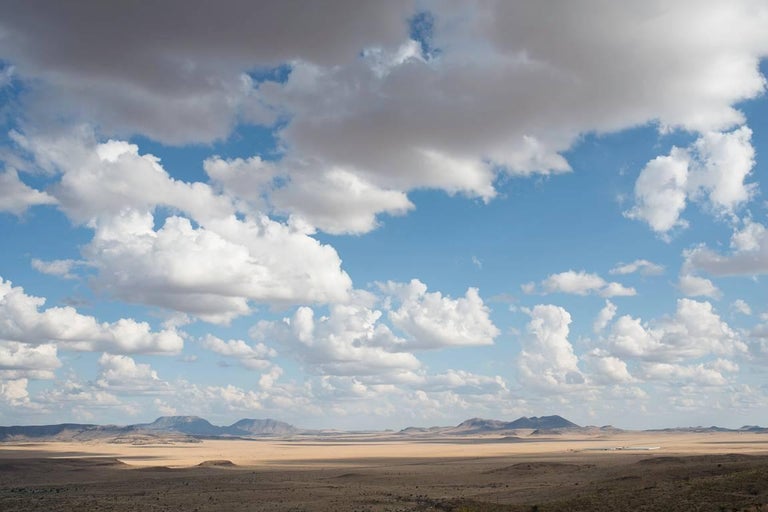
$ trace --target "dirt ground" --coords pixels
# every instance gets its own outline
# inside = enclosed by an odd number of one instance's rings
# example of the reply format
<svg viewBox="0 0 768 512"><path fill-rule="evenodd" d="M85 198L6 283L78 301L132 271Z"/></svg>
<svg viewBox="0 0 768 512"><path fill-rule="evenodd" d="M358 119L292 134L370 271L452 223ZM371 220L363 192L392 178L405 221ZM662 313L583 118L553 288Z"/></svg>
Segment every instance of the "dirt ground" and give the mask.
<svg viewBox="0 0 768 512"><path fill-rule="evenodd" d="M147 446L120 445L107 443L0 443L0 511L15 511L423 511L642 511L768 511L768 434L728 433L624 433L612 436L578 436L528 440L482 437L455 439L401 440L374 436L308 440L215 441Z"/></svg>

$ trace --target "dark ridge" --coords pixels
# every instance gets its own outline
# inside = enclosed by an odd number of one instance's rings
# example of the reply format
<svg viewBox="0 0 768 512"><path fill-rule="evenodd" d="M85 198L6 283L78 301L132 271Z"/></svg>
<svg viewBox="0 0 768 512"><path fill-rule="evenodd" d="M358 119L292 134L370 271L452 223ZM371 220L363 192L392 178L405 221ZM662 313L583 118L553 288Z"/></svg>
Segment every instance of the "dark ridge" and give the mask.
<svg viewBox="0 0 768 512"><path fill-rule="evenodd" d="M723 427L713 426L706 427L700 426L696 426L694 427L677 427L673 428L651 429L646 430L646 432L684 432L697 433L720 432L745 432L764 433L768 433L768 427L752 426L745 426L738 429L732 429Z"/></svg>
<svg viewBox="0 0 768 512"><path fill-rule="evenodd" d="M11 439L15 437L36 438L48 438L57 436L63 433L74 433L101 428L96 425L90 424L85 424L63 423L65 424L47 425L16 426L0 427L0 440L4 440Z"/></svg>
<svg viewBox="0 0 768 512"><path fill-rule="evenodd" d="M226 428L232 435L285 435L297 433L299 429L285 422L279 421L272 419L242 419Z"/></svg>
<svg viewBox="0 0 768 512"><path fill-rule="evenodd" d="M570 428L578 428L580 426L558 415L550 415L552 416L532 417L522 417L510 423L508 428L526 428L544 430Z"/></svg>
<svg viewBox="0 0 768 512"><path fill-rule="evenodd" d="M220 435L225 433L225 428L213 425L205 419L195 416L167 416L157 418L154 422L147 424L131 425L135 430L142 430L172 432L177 432L191 435L212 436Z"/></svg>
<svg viewBox="0 0 768 512"><path fill-rule="evenodd" d="M208 460L200 463L197 467L235 467L236 465L232 462L228 460Z"/></svg>
<svg viewBox="0 0 768 512"><path fill-rule="evenodd" d="M578 425L558 415L534 417L522 417L510 422L489 419L475 418L464 421L451 430L452 433L463 434L503 431L521 429L532 429L540 432L561 429L581 428Z"/></svg>
<svg viewBox="0 0 768 512"><path fill-rule="evenodd" d="M115 443L148 444L167 442L194 442L202 438L273 436L282 436L306 432L287 423L271 419L242 419L230 426L217 426L198 416L163 416L150 423L122 426L67 423L54 425L41 425L0 427L0 441L19 440L63 440L84 441L98 439L110 439Z"/></svg>

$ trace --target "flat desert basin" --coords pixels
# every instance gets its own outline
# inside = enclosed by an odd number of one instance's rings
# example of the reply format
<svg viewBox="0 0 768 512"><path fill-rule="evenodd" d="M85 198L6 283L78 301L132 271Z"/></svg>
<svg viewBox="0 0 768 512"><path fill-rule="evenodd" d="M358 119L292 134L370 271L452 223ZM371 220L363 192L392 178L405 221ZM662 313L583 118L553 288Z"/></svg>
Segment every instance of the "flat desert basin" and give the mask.
<svg viewBox="0 0 768 512"><path fill-rule="evenodd" d="M768 511L768 434L726 432L623 432L603 435L424 437L372 434L242 440L205 440L196 443L130 444L103 441L0 443L0 510L5 511L284 511L497 511L634 510Z"/></svg>

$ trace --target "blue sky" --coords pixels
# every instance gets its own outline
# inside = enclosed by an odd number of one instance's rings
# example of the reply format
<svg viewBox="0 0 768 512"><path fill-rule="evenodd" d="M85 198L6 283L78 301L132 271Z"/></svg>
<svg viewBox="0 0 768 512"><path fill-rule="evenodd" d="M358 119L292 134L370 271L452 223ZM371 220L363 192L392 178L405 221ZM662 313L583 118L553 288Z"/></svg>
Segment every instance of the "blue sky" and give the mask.
<svg viewBox="0 0 768 512"><path fill-rule="evenodd" d="M768 228L764 155L767 148L768 3L747 0L727 3L661 2L643 6L523 2L329 2L308 13L288 5L256 6L233 1L181 11L181 6L16 5L0 15L0 235L0 424L65 422L135 423L170 414L200 415L224 425L243 417L273 417L305 427L362 429L454 424L470 417L514 418L523 415L561 414L578 423L640 428L707 424L768 424L768 291Z"/></svg>

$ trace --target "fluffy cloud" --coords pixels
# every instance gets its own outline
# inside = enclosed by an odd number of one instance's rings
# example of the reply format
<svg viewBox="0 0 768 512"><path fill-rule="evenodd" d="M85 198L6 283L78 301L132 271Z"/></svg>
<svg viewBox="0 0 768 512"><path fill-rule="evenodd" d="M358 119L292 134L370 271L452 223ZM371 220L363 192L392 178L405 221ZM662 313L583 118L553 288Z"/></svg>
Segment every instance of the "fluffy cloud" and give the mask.
<svg viewBox="0 0 768 512"><path fill-rule="evenodd" d="M738 371L738 366L733 362L723 359L719 359L710 363L687 365L664 363L645 363L640 366L640 371L644 379L661 381L668 384L672 383L695 384L701 386L723 386L729 382L723 373L733 373Z"/></svg>
<svg viewBox="0 0 768 512"><path fill-rule="evenodd" d="M66 279L75 279L76 277L73 273L74 268L81 265L82 262L70 259L60 260L44 261L34 257L31 261L31 266L36 270L44 274L57 276Z"/></svg>
<svg viewBox="0 0 768 512"><path fill-rule="evenodd" d="M579 271L570 270L561 273L550 275L540 283L541 292L544 294L555 293L563 293L581 295L587 295L596 293L604 297L627 296L632 296L636 295L636 290L616 282L607 282L603 278L596 274ZM532 283L523 286L523 290L527 293L535 293L537 287Z"/></svg>
<svg viewBox="0 0 768 512"><path fill-rule="evenodd" d="M463 298L453 299L438 292L427 292L427 286L417 279L413 279L410 283L398 283L390 282L379 285L382 290L390 295L388 302L389 311L388 316L394 326L406 333L409 337L408 347L426 349L459 346L490 345L500 332L490 318L490 311L481 298L476 288L469 288Z"/></svg>
<svg viewBox="0 0 768 512"><path fill-rule="evenodd" d="M407 35L405 2L339 2L311 9L291 4L255 8L247 2L229 2L216 8L203 1L174 2L152 9L142 3L107 7L96 2L65 6L53 1L34 7L22 4L4 10L0 26L5 37L1 57L13 63L18 80L34 80L36 84L28 99L29 109L44 120L58 115L91 116L104 128L117 133L142 133L170 143L203 142L225 137L237 121L270 121L271 117L254 94L254 82L245 71L269 67L298 58L329 65L354 58L365 46L396 43Z"/></svg>
<svg viewBox="0 0 768 512"><path fill-rule="evenodd" d="M578 366L579 361L568 338L571 316L565 309L552 305L537 305L529 312L531 319L527 326L527 333L522 338L522 350L517 360L520 381L523 386L549 391L565 391L585 384L585 379Z"/></svg>
<svg viewBox="0 0 768 512"><path fill-rule="evenodd" d="M617 311L617 307L610 301L606 300L605 306L601 310L598 314L593 324L593 331L597 333L601 332L609 323L614 317Z"/></svg>
<svg viewBox="0 0 768 512"><path fill-rule="evenodd" d="M577 133L591 129L606 131L659 118L665 124L701 129L725 127L742 119L724 99L761 93L764 83L756 69L757 57L768 45L737 38L703 16L692 21L689 9L678 4L666 6L664 20L651 8L643 10L616 8L578 24L570 23L579 7L562 4L550 10L530 4L475 4L455 11L437 8L432 40L441 50L440 59L410 58L382 75L363 62L332 70L298 64L285 84L262 90L270 101L285 107L294 117L282 134L287 146L300 155L355 168L383 184L404 188L430 186L487 198L492 196L492 174L482 163L489 161L512 173L567 171L568 165L557 153L567 148ZM674 19L687 20L674 26L706 27L727 50L689 38L676 38L674 45L662 43ZM714 69L723 65L747 81L738 84L720 79ZM558 37L540 38L536 26L556 26ZM719 83L718 93L698 87L693 77ZM716 13L731 18L746 16L742 5ZM732 54L754 52L752 57L735 63ZM676 57L667 53L660 59L658 49L673 47ZM626 27L633 26L633 38L627 37ZM747 32L758 28L748 22ZM601 28L588 28L591 20ZM711 60L713 50L720 56ZM605 30L607 23L616 30ZM653 94L662 89L666 95Z"/></svg>
<svg viewBox="0 0 768 512"><path fill-rule="evenodd" d="M71 350L91 351L104 350L120 353L179 353L183 346L183 338L174 330L152 331L149 324L131 319L121 319L113 323L100 323L92 316L81 315L73 307L52 307L39 311L45 304L44 298L27 295L21 287L14 287L11 282L0 279L0 339L36 345L42 345L52 343Z"/></svg>
<svg viewBox="0 0 768 512"><path fill-rule="evenodd" d="M0 176L0 208L20 214L31 204L56 204L77 224L88 226L95 235L82 249L97 289L117 299L161 307L219 323L252 312L257 304L301 306L288 320L254 328L258 335L278 341L340 394L359 397L360 410L383 415L404 404L430 411L472 407L462 393L475 389L475 397L498 396L503 385L493 378L454 371L428 376L411 350L492 343L499 333L476 289L456 298L428 292L421 282L402 284L385 305L358 301L336 251L311 237L316 228L331 233L363 233L377 227L380 215L401 215L413 208L407 193L427 188L492 201L500 175L526 176L570 171L563 154L585 133L605 133L656 122L662 131L684 128L699 140L649 163L639 177L633 214L662 235L683 224L686 204L697 203L718 215L731 217L756 191L748 182L753 160L749 131L736 105L763 92L765 83L757 63L768 53L766 8L749 0L704 4L690 0L656 3L489 2L447 3L337 2L314 9L285 3L258 9L236 1L214 8L194 1L160 6L81 4L16 5L0 16L2 83L19 84L16 144L31 153L52 184L44 193L30 188L10 169ZM706 371L728 372L684 359L743 353L738 334L702 303L688 301L671 317L634 326L608 302L594 324L606 346L583 361L602 382L619 385L665 373L686 384L706 381ZM182 339L173 328L157 332L133 320L102 324L69 308L48 308L22 292L7 315L3 357L18 365L7 372L33 371L33 355L8 355L48 347L119 352L178 351ZM264 123L275 138L274 160L210 158L205 165L211 185L172 179L156 158L117 138L137 134L168 143L206 142L227 137L237 123ZM533 309L520 367L545 381L540 388L559 390L585 378L568 338L570 317L562 309ZM684 273L765 273L767 243L760 224L752 223L734 237L732 254L722 255L703 247L690 252ZM261 392L227 386L198 388L199 397L221 404L221 410L251 410L271 405L308 407L312 392L280 386L280 369L272 365L259 379ZM609 296L635 294L633 290L590 273L572 271L549 277L541 290ZM104 359L104 382L119 386L107 373L153 382L152 369L129 358ZM208 347L227 357L265 363L259 345L215 339ZM115 404L115 396L102 390L62 386L62 402ZM91 121L99 132L47 139L55 119ZM431 8L418 34L409 34L408 19L419 8ZM39 271L72 276L68 262L37 262ZM659 270L640 260L613 269L620 275ZM398 396L395 383L412 383Z"/></svg>
<svg viewBox="0 0 768 512"><path fill-rule="evenodd" d="M108 219L126 210L151 211L158 206L165 206L185 212L201 222L211 218L219 218L234 214L235 210L227 197L215 194L208 185L201 183L189 183L174 179L163 168L158 158L150 154L140 154L138 146L121 140L110 140L99 144L93 131L85 125L61 132L26 135L15 132L11 134L15 142L32 156L36 166L52 174L60 173L61 179L51 187L51 192L60 203L60 207L73 221L95 227L104 219Z"/></svg>
<svg viewBox="0 0 768 512"><path fill-rule="evenodd" d="M358 423L368 416L370 426L374 429L376 424L370 420L405 415L407 420L422 421L427 418L449 418L448 421L460 421L471 415L483 415L496 410L502 404L509 404L516 401L510 392L504 379L498 376L486 376L458 370L450 370L437 374L427 374L420 371L412 373L405 379L391 379L389 375L353 376L324 376L313 382L310 392L314 403L319 405L326 413L336 415L335 422L345 417L354 418Z"/></svg>
<svg viewBox="0 0 768 512"><path fill-rule="evenodd" d="M649 162L641 172L635 185L635 206L625 214L629 217L645 221L656 232L664 235L674 228L686 226L686 221L680 218L687 201L701 202L718 215L733 215L736 210L753 196L757 185L745 183L754 165L754 149L750 141L752 132L748 127L743 126L733 131L724 133L706 132L688 149L673 147L668 156L660 156Z"/></svg>
<svg viewBox="0 0 768 512"><path fill-rule="evenodd" d="M716 387L731 384L740 367L733 361L724 357L748 357L748 346L742 339L742 333L734 330L719 317L708 302L700 302L689 299L679 299L674 315L648 322L625 315L614 321L603 335L593 341L594 348L582 356L591 384L620 385L635 383L653 386L656 392L668 394L671 401L681 398L679 386ZM757 345L750 347L755 350Z"/></svg>
<svg viewBox="0 0 768 512"><path fill-rule="evenodd" d="M280 377L283 373L283 369L278 366L274 365L266 372L261 375L259 379L259 387L265 390L269 390L273 388L276 382Z"/></svg>
<svg viewBox="0 0 768 512"><path fill-rule="evenodd" d="M237 123L278 123L279 170L285 182L274 190L242 189L244 196L272 195L272 206L330 232L362 232L375 228L377 213L401 214L412 207L405 194L414 189L433 188L488 200L496 195L494 183L499 173L522 175L570 171L562 154L584 133L604 133L657 121L663 129L679 127L705 134L692 149L703 170L689 181L716 210L732 210L750 194L743 182L748 129L717 133L744 121L733 105L762 93L765 84L757 63L768 51L763 29L768 14L748 0L706 5L689 1L638 6L560 3L543 6L533 1L418 5L413 2L340 2L309 11L288 5L256 10L235 1L215 10L201 2L150 9L140 5L113 7L49 5L45 10L18 6L3 16L4 47L0 57L13 64L15 79L34 84L24 100L30 125L46 125L53 119L89 117L108 135L138 133L166 142L208 141L225 137ZM677 224L687 193L662 170L637 189L637 205L632 214L664 233ZM429 10L418 33L409 35L408 21L421 7ZM726 175L718 170L722 161L737 162L739 169ZM340 191L313 194L317 184L334 184ZM168 23L180 11L190 13L183 23Z"/></svg>
<svg viewBox="0 0 768 512"><path fill-rule="evenodd" d="M742 299L736 299L731 305L731 309L735 312L748 316L752 314L752 310L748 303Z"/></svg>
<svg viewBox="0 0 768 512"><path fill-rule="evenodd" d="M65 408L67 413L76 412L85 412L86 416L92 414L93 409L122 407L123 403L113 394L99 388L92 383L84 383L74 379L67 379L62 382L58 382L56 387L44 390L37 399L40 404L54 407Z"/></svg>
<svg viewBox="0 0 768 512"><path fill-rule="evenodd" d="M335 234L350 233L363 233L371 231L377 227L376 214L403 215L415 207L402 191L381 188L348 171L340 169L332 169L321 174L293 175L289 185L275 190L270 196L278 212L287 212L326 232Z"/></svg>
<svg viewBox="0 0 768 512"><path fill-rule="evenodd" d="M0 399L14 407L29 406L30 404L29 394L27 389L28 381L27 379L14 379L10 380L0 380Z"/></svg>
<svg viewBox="0 0 768 512"><path fill-rule="evenodd" d="M682 150L678 148L673 148L669 155L657 157L646 165L641 172L635 184L635 206L626 213L627 217L643 220L656 232L665 233L676 227L683 227L687 225L685 221L679 219L680 215L685 208L687 196L686 189L688 174L688 155Z"/></svg>
<svg viewBox="0 0 768 512"><path fill-rule="evenodd" d="M745 183L755 164L755 151L750 141L752 132L748 127L743 126L737 130L727 133L708 132L696 141L693 147L694 159L689 181L691 193L694 199L704 198L717 214L730 214L747 201L756 193L757 183Z"/></svg>
<svg viewBox="0 0 768 512"><path fill-rule="evenodd" d="M292 316L280 322L261 322L251 330L251 335L257 339L274 340L286 347L310 369L331 375L364 375L395 372L401 370L412 370L420 367L420 362L410 353L404 350L405 341L395 336L387 326L380 322L382 312L357 304L339 304L330 306L330 315L316 318L313 309L301 306Z"/></svg>
<svg viewBox="0 0 768 512"><path fill-rule="evenodd" d="M708 279L688 274L680 276L678 286L682 293L688 296L704 296L717 299L720 298L721 294L720 290Z"/></svg>
<svg viewBox="0 0 768 512"><path fill-rule="evenodd" d="M502 3L472 3L466 6L432 5L434 24L424 36L441 52L438 60L418 55L408 37L406 19L416 11L411 2L340 2L309 11L290 5L254 10L246 4L229 3L214 10L204 3L150 9L136 4L107 10L94 5L62 6L52 1L44 10L19 5L3 14L4 58L14 64L17 79L36 78L45 85L34 99L57 112L68 102L77 110L99 117L99 124L115 129L134 130L168 141L209 139L225 134L237 108L247 108L253 100L243 71L286 62L311 62L322 70L341 69L334 81L346 85L358 79L358 88L341 87L322 104L300 95L303 128L319 119L315 113L336 111L328 130L351 129L363 116L350 107L375 99L368 107L372 125L381 125L385 118L409 120L401 138L410 137L416 147L427 137L420 122L455 97L465 98L457 114L444 113L433 139L444 144L458 132L450 126L472 125L462 146L472 146L500 127L507 128L486 143L501 154L519 152L523 134L539 140L541 131L560 143L574 130L609 130L657 119L664 125L681 125L694 129L720 128L741 120L731 105L761 92L763 84L756 61L768 50L762 30L765 13L747 1L704 5L681 2L643 7L571 5L567 2L543 7L534 2ZM369 83L348 75L362 60L371 74ZM196 12L181 24L170 23L181 12ZM483 123L476 122L464 112L483 112ZM555 37L541 37L541 26L550 26ZM516 144L507 150L499 149L504 139ZM559 134L545 133L545 128L562 126ZM577 17L585 12L600 12L599 16ZM134 57L128 64L120 56L128 54ZM30 36L35 33L46 33L44 40ZM412 120L405 117L407 107L413 110ZM209 123L189 122L205 118Z"/></svg>
<svg viewBox="0 0 768 512"><path fill-rule="evenodd" d="M703 245L696 247L685 252L685 267L689 269L699 269L716 276L743 275L759 275L768 273L768 231L763 224L748 219L741 230L736 231L733 235L731 241L732 251L728 254L721 254Z"/></svg>
<svg viewBox="0 0 768 512"><path fill-rule="evenodd" d="M203 167L215 188L238 198L240 202L245 205L240 207L247 211L264 211L267 207L267 201L265 201L265 193L275 186L274 182L276 178L286 179L284 173L272 162L264 160L257 155L247 159L240 158L226 159L215 156L206 159L203 163Z"/></svg>
<svg viewBox="0 0 768 512"><path fill-rule="evenodd" d="M270 366L269 358L275 357L277 354L274 350L261 343L254 345L249 345L244 340L234 339L226 341L209 334L201 340L201 345L205 348L223 356L235 358L245 367L251 369L263 370Z"/></svg>
<svg viewBox="0 0 768 512"><path fill-rule="evenodd" d="M56 204L56 199L50 195L32 188L23 183L19 178L15 169L7 169L0 174L0 212L9 212L17 215L21 215L30 207L35 205Z"/></svg>
<svg viewBox="0 0 768 512"><path fill-rule="evenodd" d="M35 346L24 343L9 341L0 341L0 377L15 379L23 378L48 379L54 378L54 371L62 365L57 355L57 347L53 344L48 344Z"/></svg>
<svg viewBox="0 0 768 512"><path fill-rule="evenodd" d="M649 276L654 275L661 275L664 271L664 266L649 261L644 259L639 259L627 264L619 264L608 272L611 274L615 274L624 275L639 272L640 274Z"/></svg>
<svg viewBox="0 0 768 512"><path fill-rule="evenodd" d="M168 217L160 229L154 230L154 220L152 214L129 211L100 226L84 254L99 271L95 284L121 298L136 302L151 304L195 315L210 322L225 322L250 311L248 300L272 303L323 302L344 300L352 281L340 268L341 262L335 250L302 233L264 217L242 220L231 217L209 224L210 228L193 226L188 219L176 216Z"/></svg>
<svg viewBox="0 0 768 512"><path fill-rule="evenodd" d="M445 391L450 390L465 396L468 395L483 395L505 393L508 391L507 384L501 376L492 376L480 375L461 370L449 370L445 372L429 376L425 378L423 383L417 387L420 389L430 391Z"/></svg>
<svg viewBox="0 0 768 512"><path fill-rule="evenodd" d="M751 353L755 356L756 359L764 363L768 361L768 320L764 315L763 319L764 321L756 325L750 330L749 334L753 341L750 346Z"/></svg>
<svg viewBox="0 0 768 512"><path fill-rule="evenodd" d="M416 370L422 365L410 351L417 350L492 344L499 331L489 318L489 311L475 289L469 289L463 298L453 299L438 292L427 292L427 286L416 279L408 283L387 282L378 286L386 296L382 298L366 292L354 291L350 303L330 305L329 314L317 317L312 308L301 307L290 317L280 322L259 322L250 333L256 339L279 342L309 367L324 374L343 376L387 375L389 380L401 372ZM406 334L406 338L397 337L385 322L387 318L395 328ZM385 318L382 310L372 307L381 299L388 314Z"/></svg>
<svg viewBox="0 0 768 512"><path fill-rule="evenodd" d="M115 355L104 353L98 360L101 371L95 384L101 389L117 395L125 394L130 395L152 395L172 393L171 385L161 380L149 364L140 364L130 357L122 355Z"/></svg>
<svg viewBox="0 0 768 512"><path fill-rule="evenodd" d="M730 246L736 251L743 252L755 251L761 249L766 232L765 226L757 222L755 222L750 218L746 218L742 230L737 230L732 234Z"/></svg>
<svg viewBox="0 0 768 512"><path fill-rule="evenodd" d="M208 321L225 322L250 311L249 301L276 303L313 303L344 300L351 286L350 277L340 269L341 261L333 248L312 238L301 223L282 224L256 212L244 218L236 217L236 207L228 197L216 193L208 184L183 182L170 177L153 155L140 155L137 146L113 140L97 145L92 132L84 129L56 137L28 137L17 135L18 142L33 154L38 166L61 173L61 179L52 189L62 208L75 222L85 223L94 230L93 240L82 249L85 263L97 271L93 284L123 300L154 305L194 315ZM164 219L155 217L160 206L170 207L172 213ZM48 271L50 266L38 265Z"/></svg>
<svg viewBox="0 0 768 512"><path fill-rule="evenodd" d="M605 351L600 349L594 349L583 356L583 359L587 368L588 368L591 381L602 384L625 384L635 381L629 371L627 362L617 357L610 355Z"/></svg>
<svg viewBox="0 0 768 512"><path fill-rule="evenodd" d="M247 413L259 410L263 408L262 402L263 396L258 392L241 388L230 384L222 386L200 386L189 383L179 383L178 393L180 399L180 405L193 403L196 415L211 412L215 414Z"/></svg>
<svg viewBox="0 0 768 512"><path fill-rule="evenodd" d="M299 164L290 165L286 162L282 162L279 170L274 163L262 161L258 156L246 160L240 159L224 160L220 158L212 158L205 161L204 167L216 186L245 202L250 208L261 209L268 207L264 197L269 197L269 202L278 213L291 215L299 222L303 222L329 233L364 233L377 228L377 214L403 215L414 207L404 192L377 187L353 172L339 168L322 170Z"/></svg>
<svg viewBox="0 0 768 512"><path fill-rule="evenodd" d="M674 316L663 318L649 324L644 323L639 319L626 315L619 318L613 323L604 343L606 347L613 355L653 362L672 363L714 355L719 356L728 356L746 353L747 347L738 333L729 327L717 314L710 303L697 301L690 299L679 299Z"/></svg>

